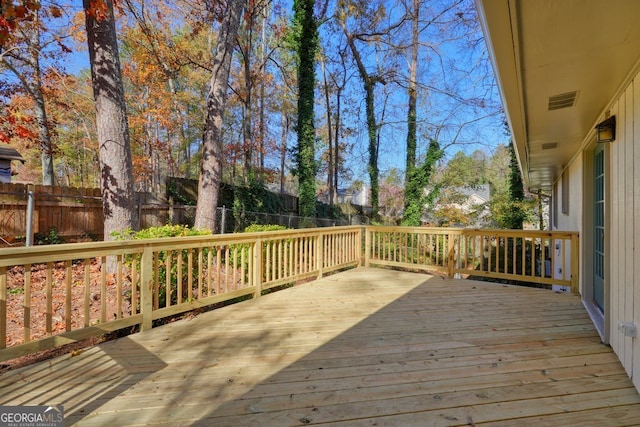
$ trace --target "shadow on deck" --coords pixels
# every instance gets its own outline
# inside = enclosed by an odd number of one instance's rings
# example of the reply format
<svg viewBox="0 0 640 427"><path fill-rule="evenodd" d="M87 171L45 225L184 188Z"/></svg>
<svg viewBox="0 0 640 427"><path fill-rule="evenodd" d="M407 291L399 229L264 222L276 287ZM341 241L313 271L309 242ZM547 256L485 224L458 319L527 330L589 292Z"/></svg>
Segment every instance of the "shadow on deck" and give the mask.
<svg viewBox="0 0 640 427"><path fill-rule="evenodd" d="M66 356L0 375L0 405L63 404L67 422L90 426L121 425L283 426L328 424L408 426L445 425L569 425L620 426L640 423L640 397L611 349L602 344L578 297L546 290L461 280L372 268L360 268L326 277L322 279L97 346L74 357Z"/></svg>

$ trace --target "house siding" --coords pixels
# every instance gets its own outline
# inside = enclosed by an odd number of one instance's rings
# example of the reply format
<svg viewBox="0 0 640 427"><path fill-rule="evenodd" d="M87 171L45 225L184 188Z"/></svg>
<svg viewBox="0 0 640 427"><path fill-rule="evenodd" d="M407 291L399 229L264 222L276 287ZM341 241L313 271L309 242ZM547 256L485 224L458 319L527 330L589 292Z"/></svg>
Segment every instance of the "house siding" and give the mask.
<svg viewBox="0 0 640 427"><path fill-rule="evenodd" d="M633 379L636 387L640 388L640 348L637 343L637 339L627 336L620 332L618 326L620 322L633 322L640 325L640 271L637 260L638 256L635 246L640 243L640 219L634 212L640 212L640 149L635 147L640 141L640 129L636 129L635 122L640 120L640 79L638 75L613 104L610 111L617 116L616 140L611 145L610 153L611 205L609 209L611 217L609 234L610 254L609 260L610 264L609 288L610 296L610 343L628 373Z"/></svg>
<svg viewBox="0 0 640 427"><path fill-rule="evenodd" d="M637 339L625 335L618 329L619 322L634 322L640 332L640 73L632 81L610 105L609 113L616 116L617 125L615 141L607 145L605 150L606 166L606 216L605 248L607 258L605 300L606 331L604 339L609 342L636 386L640 391L640 333ZM569 214L562 213L562 173L557 178L553 210L557 215L552 228L562 230L579 231L581 235L581 257L580 290L586 301L591 301L592 296L585 287L588 281L592 280L593 258L592 222L593 218L593 160L594 141L573 158L572 162L564 171L569 174Z"/></svg>
<svg viewBox="0 0 640 427"><path fill-rule="evenodd" d="M556 210L558 215L556 228L560 230L573 231L582 231L582 219L583 193L582 189L583 181L583 169L582 154L572 162L563 173L568 174L568 188L563 188L563 184L562 175L560 175L557 183L558 187L558 197L554 202L559 204ZM562 194L568 190L569 198L568 214L563 213L562 204Z"/></svg>
<svg viewBox="0 0 640 427"><path fill-rule="evenodd" d="M566 190L568 194L569 205L567 214L563 213L559 208L559 220L558 218L559 229L570 231L579 231L582 235L583 213L582 207L583 205L583 194L582 187L584 170L582 161L573 161L565 171L569 180L564 180L560 179L561 193ZM556 259L556 265L560 265L571 266L571 258L572 254L567 250L564 255L565 257L563 264L559 264L561 260ZM562 188L563 180L566 185L568 182L568 188ZM572 271L565 272L571 276ZM562 196L558 202L562 203ZM580 273L579 277L583 277ZM560 275L560 272L555 273Z"/></svg>
<svg viewBox="0 0 640 427"><path fill-rule="evenodd" d="M640 216L634 214L640 211L640 126L634 126L635 122L640 123L640 76L636 75L632 82L612 105L610 113L616 116L617 123L616 140L610 145L609 172L611 194L609 211L610 215L609 239L610 273L608 280L610 299L609 309L610 317L610 344L620 359L627 372L632 378L636 387L640 389L640 348L634 338L625 335L618 328L619 322L633 322L640 325L640 263L638 257L640 250L636 250L636 245L640 245Z"/></svg>

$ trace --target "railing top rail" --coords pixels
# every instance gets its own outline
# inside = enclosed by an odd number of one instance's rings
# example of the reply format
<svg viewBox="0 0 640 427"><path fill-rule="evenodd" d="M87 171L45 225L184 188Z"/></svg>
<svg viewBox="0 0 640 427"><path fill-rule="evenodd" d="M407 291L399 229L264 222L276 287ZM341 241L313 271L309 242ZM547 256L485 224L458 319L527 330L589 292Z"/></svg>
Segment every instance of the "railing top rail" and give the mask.
<svg viewBox="0 0 640 427"><path fill-rule="evenodd" d="M463 230L464 234L489 235L510 236L517 237L548 237L559 238L565 236L569 237L581 234L577 231L553 230L524 230L516 229L512 230L508 229L475 229L467 228Z"/></svg>
<svg viewBox="0 0 640 427"><path fill-rule="evenodd" d="M421 227L399 226L385 226L369 225L365 225L364 227L378 231L384 231L386 232L391 231L414 232L422 233L441 234L460 234L466 229L462 228L434 227Z"/></svg>
<svg viewBox="0 0 640 427"><path fill-rule="evenodd" d="M303 237L325 234L333 234L361 230L361 226L341 226L342 227L304 229L298 230L293 229L261 232L222 234L165 238L100 242L69 243L65 244L0 249L0 267L22 264L52 262L69 259L80 259L99 256L105 256L136 253L142 253L145 247L150 247L156 250L178 249L251 243L260 240Z"/></svg>
<svg viewBox="0 0 640 427"><path fill-rule="evenodd" d="M443 227L418 227L396 226L387 226L365 225L365 229L387 232L396 231L421 233L430 234L444 234L467 235L483 235L515 237L534 237L538 238L543 237L563 238L564 237L568 238L579 235L579 231L549 230L525 230L517 229L513 230L507 229L489 229L467 228Z"/></svg>

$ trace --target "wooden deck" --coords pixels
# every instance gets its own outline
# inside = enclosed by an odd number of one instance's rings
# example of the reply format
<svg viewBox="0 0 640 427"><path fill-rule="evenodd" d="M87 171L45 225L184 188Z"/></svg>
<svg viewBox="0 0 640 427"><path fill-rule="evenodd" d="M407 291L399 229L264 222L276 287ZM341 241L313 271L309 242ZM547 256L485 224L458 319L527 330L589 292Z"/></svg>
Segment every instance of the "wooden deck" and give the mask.
<svg viewBox="0 0 640 427"><path fill-rule="evenodd" d="M545 425L616 426L640 424L640 398L611 349L603 345L577 297L540 289L515 287L370 268L359 268L181 321L94 347L76 356L66 356L0 375L0 405L64 404L67 423L88 426L162 425L179 426L279 426L330 424L394 426L465 425Z"/></svg>

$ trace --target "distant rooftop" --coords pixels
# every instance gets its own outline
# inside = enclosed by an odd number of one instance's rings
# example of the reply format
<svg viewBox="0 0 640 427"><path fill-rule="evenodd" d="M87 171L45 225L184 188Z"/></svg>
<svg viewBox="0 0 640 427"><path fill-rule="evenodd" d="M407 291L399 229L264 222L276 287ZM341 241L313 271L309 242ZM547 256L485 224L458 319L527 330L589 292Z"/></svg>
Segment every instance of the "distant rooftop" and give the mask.
<svg viewBox="0 0 640 427"><path fill-rule="evenodd" d="M26 161L15 148L7 147L0 146L0 160L17 160L22 162L23 164Z"/></svg>
<svg viewBox="0 0 640 427"><path fill-rule="evenodd" d="M468 197L475 195L487 201L491 200L490 199L490 184L484 184L476 187L460 187L455 189L460 192L460 193Z"/></svg>

